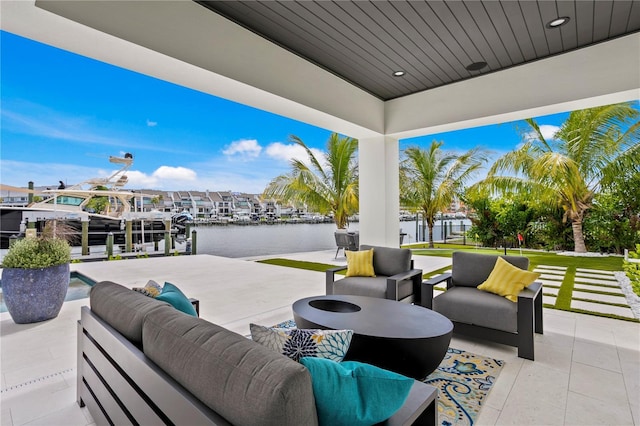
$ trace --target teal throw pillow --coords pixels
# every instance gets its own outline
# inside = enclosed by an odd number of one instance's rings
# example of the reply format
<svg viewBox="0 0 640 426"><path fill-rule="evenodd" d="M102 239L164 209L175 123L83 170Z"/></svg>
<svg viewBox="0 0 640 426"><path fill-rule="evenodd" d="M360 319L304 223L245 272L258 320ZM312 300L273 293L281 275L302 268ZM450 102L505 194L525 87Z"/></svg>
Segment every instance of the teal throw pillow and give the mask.
<svg viewBox="0 0 640 426"><path fill-rule="evenodd" d="M375 424L386 420L402 407L408 396L415 380L405 376L367 364L354 361L346 361L341 363L321 358L304 357L300 361L310 372L320 426L360 426Z"/></svg>
<svg viewBox="0 0 640 426"><path fill-rule="evenodd" d="M155 299L169 303L177 309L187 314L197 317L197 313L195 309L187 297L182 293L180 289L171 283L165 282L164 286L161 293Z"/></svg>

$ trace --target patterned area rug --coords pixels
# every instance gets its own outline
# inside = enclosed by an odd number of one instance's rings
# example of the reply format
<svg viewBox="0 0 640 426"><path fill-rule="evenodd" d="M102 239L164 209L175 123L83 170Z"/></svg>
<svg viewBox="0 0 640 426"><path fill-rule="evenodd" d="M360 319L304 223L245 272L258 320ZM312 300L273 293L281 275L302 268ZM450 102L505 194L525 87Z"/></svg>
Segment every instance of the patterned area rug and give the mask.
<svg viewBox="0 0 640 426"><path fill-rule="evenodd" d="M442 426L461 426L474 424L498 376L504 365L504 361L488 358L458 349L449 348L445 357L439 366L424 382L438 388L438 423ZM277 328L292 328L296 325L292 319L273 326Z"/></svg>
<svg viewBox="0 0 640 426"><path fill-rule="evenodd" d="M504 364L504 361L488 358L458 349L449 348L445 357L439 366L424 382L438 388L438 421L441 426L460 425L473 425L476 421L482 407Z"/></svg>

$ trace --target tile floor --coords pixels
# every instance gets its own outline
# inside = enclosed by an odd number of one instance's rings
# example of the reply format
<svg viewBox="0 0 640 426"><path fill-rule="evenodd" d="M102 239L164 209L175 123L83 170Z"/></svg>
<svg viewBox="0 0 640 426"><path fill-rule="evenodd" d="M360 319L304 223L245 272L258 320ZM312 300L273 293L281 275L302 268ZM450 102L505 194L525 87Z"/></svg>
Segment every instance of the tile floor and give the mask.
<svg viewBox="0 0 640 426"><path fill-rule="evenodd" d="M629 425L640 424L640 324L553 310L544 309L545 335L536 335L536 362L517 358L515 348L466 338L454 338L450 346L507 361L489 396L478 420L478 424L584 425L591 424ZM74 264L75 269L97 280L109 279L131 287L145 284L148 279L177 283L188 295L201 299L201 317L247 335L249 322L271 325L291 318L290 304L300 298L324 293L324 274L256 263L244 260L200 255L165 258ZM0 360L1 364L0 425L89 425L93 422L85 409L80 409L75 402L76 326L80 309L88 300L66 302L58 318L43 323L27 325L14 325L8 313L0 313ZM344 258L333 259L332 251L293 254L286 257L327 263L344 264ZM415 263L426 272L446 266L450 259L418 256Z"/></svg>

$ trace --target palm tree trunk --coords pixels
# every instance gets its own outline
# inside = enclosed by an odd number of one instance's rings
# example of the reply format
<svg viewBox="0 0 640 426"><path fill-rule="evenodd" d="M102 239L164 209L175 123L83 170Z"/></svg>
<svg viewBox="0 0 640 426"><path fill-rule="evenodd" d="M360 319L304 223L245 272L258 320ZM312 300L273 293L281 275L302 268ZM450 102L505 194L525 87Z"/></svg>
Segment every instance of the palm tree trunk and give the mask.
<svg viewBox="0 0 640 426"><path fill-rule="evenodd" d="M347 227L348 223L348 218L345 216L334 212L334 222L339 230Z"/></svg>
<svg viewBox="0 0 640 426"><path fill-rule="evenodd" d="M576 253L585 253L587 252L584 240L582 225L582 220L572 222L572 227L574 239L574 249Z"/></svg>

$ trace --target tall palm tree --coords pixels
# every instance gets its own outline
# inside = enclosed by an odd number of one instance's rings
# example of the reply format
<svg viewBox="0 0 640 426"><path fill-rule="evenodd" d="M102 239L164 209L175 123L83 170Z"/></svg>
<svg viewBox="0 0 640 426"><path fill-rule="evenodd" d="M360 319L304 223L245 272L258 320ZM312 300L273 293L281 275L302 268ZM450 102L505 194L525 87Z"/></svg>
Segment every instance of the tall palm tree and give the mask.
<svg viewBox="0 0 640 426"><path fill-rule="evenodd" d="M429 230L429 247L434 247L433 238L433 230L437 213L446 210L467 183L482 166L486 161L487 152L480 148L474 148L460 155L450 152L443 151L441 147L443 143L434 140L428 149L422 149L418 147L411 147L404 150L405 157L400 168L401 204L418 208L422 211Z"/></svg>
<svg viewBox="0 0 640 426"><path fill-rule="evenodd" d="M308 164L298 159L291 159L291 172L276 177L268 185L263 194L266 198L274 198L282 202L288 202L298 205L304 205L308 208L323 214L331 213L338 228L345 228L348 223L348 217L356 213L359 207L358 188L358 173L355 155L358 145L358 140L348 137L343 137L333 132L327 142L327 150L324 161L316 157L310 148L298 137L294 135L290 135L290 141L304 148L308 157Z"/></svg>
<svg viewBox="0 0 640 426"><path fill-rule="evenodd" d="M531 198L545 204L559 206L565 211L563 220L571 222L576 253L586 252L582 225L585 214L591 206L594 195L602 186L614 181L616 177L626 174L630 167L636 167L640 161L640 122L636 121L639 112L629 103L621 103L571 112L568 118L550 141L545 138L536 122L532 119L526 120L533 131L534 137L527 138L520 148L506 154L495 162L483 184L488 185L491 189L502 192L527 191Z"/></svg>

